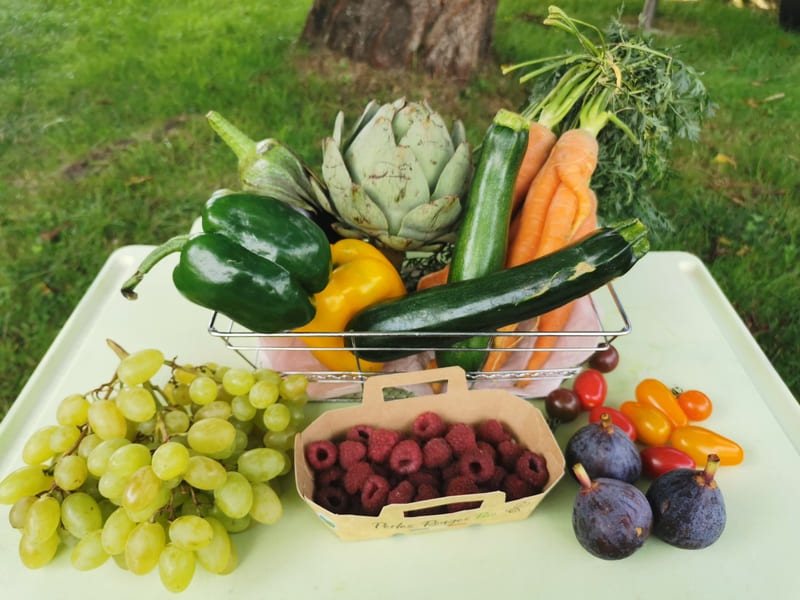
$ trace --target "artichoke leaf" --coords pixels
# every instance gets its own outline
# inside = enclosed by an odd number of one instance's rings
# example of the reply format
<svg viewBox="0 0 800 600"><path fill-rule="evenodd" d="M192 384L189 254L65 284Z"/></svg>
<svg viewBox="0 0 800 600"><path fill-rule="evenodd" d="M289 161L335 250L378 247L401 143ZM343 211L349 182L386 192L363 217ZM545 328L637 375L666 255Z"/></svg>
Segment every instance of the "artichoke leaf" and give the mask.
<svg viewBox="0 0 800 600"><path fill-rule="evenodd" d="M450 232L461 217L462 207L460 199L456 196L445 196L416 207L407 213L403 219L397 235L415 240L426 242L435 240L444 234Z"/></svg>
<svg viewBox="0 0 800 600"><path fill-rule="evenodd" d="M362 182L362 186L371 199L384 213L388 222L388 233L397 234L404 215L414 208L429 201L430 195L428 184L423 172L412 151L397 145L389 155L374 155L368 174Z"/></svg>
<svg viewBox="0 0 800 600"><path fill-rule="evenodd" d="M393 106L388 104L380 107L374 117L356 136L348 147L344 149L343 157L354 182L360 184L369 172L372 161L377 157L388 156L396 146L395 140L392 128L392 120L395 110Z"/></svg>
<svg viewBox="0 0 800 600"><path fill-rule="evenodd" d="M334 214L339 214L336 208L337 198L342 199L345 203L351 194L354 183L351 178L340 151L339 147L336 143L334 138L330 137L323 140L323 151L322 176L324 181L327 186Z"/></svg>
<svg viewBox="0 0 800 600"><path fill-rule="evenodd" d="M332 196L331 199L341 219L347 224L361 231L361 238L364 232L372 236L376 236L381 232L386 232L388 225L386 217L379 207L369 198L362 187L354 184L348 196Z"/></svg>
<svg viewBox="0 0 800 600"><path fill-rule="evenodd" d="M334 123L334 127L332 135L332 138L337 147L342 148L342 136L344 125L344 115L343 111L339 111L336 116Z"/></svg>
<svg viewBox="0 0 800 600"><path fill-rule="evenodd" d="M433 200L441 197L450 195L458 197L463 197L468 190L471 178L472 170L472 151L470 146L466 141L458 146L448 162L444 167L439 177L432 195Z"/></svg>
<svg viewBox="0 0 800 600"><path fill-rule="evenodd" d="M380 107L380 103L375 100L371 100L366 106L361 115L352 127L347 139L344 141L345 147L350 145L355 137L363 128L376 114ZM344 147L341 144L340 142L340 147Z"/></svg>
<svg viewBox="0 0 800 600"><path fill-rule="evenodd" d="M447 127L442 118L434 114L430 114L412 122L405 134L398 141L398 145L407 147L413 152L422 168L429 186L429 190L433 189L441 173L454 151Z"/></svg>
<svg viewBox="0 0 800 600"><path fill-rule="evenodd" d="M467 143L467 139L466 132L465 128L463 124L460 120L455 120L452 127L450 134L454 147L457 147L462 144Z"/></svg>

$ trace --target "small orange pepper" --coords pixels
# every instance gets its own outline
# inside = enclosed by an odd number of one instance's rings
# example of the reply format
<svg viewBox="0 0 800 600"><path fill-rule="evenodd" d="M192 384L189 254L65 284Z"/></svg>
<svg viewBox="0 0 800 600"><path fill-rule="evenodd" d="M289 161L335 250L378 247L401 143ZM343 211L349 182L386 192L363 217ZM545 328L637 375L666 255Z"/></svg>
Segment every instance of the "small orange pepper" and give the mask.
<svg viewBox="0 0 800 600"><path fill-rule="evenodd" d="M744 457L744 452L742 447L734 441L706 428L695 425L688 425L674 429L669 440L671 445L691 456L697 464L705 464L709 454L717 454L720 459L720 464L724 466L736 465L742 462Z"/></svg>
<svg viewBox="0 0 800 600"><path fill-rule="evenodd" d="M680 427L688 424L689 420L671 390L663 383L657 379L649 378L643 380L636 386L635 393L636 399L640 404L650 406L659 410L667 417L674 427Z"/></svg>
<svg viewBox="0 0 800 600"><path fill-rule="evenodd" d="M636 431L637 441L649 446L658 446L666 444L673 429L672 424L663 412L651 406L632 401L622 402L619 411L631 421Z"/></svg>

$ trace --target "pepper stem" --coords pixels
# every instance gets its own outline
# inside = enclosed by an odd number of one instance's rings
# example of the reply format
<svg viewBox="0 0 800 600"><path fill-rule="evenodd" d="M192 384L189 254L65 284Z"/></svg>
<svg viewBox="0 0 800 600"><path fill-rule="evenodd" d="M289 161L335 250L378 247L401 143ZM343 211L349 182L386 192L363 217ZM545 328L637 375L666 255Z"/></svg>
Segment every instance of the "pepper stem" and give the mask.
<svg viewBox="0 0 800 600"><path fill-rule="evenodd" d="M215 111L210 111L206 114L206 118L212 128L233 151L239 160L242 161L256 154L257 143L240 130L230 122Z"/></svg>
<svg viewBox="0 0 800 600"><path fill-rule="evenodd" d="M138 297L134 290L151 269L166 256L175 252L179 252L190 238L190 234L183 234L171 238L162 244L153 249L142 261L137 270L122 286L121 292L124 297L130 300L134 300Z"/></svg>

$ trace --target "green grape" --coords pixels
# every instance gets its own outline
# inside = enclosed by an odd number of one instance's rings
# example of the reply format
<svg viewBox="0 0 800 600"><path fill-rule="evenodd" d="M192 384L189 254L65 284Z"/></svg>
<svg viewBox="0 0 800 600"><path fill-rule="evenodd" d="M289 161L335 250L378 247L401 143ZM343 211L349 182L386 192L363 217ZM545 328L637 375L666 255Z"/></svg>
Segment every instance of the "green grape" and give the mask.
<svg viewBox="0 0 800 600"><path fill-rule="evenodd" d="M274 524L282 517L282 504L278 495L269 484L262 482L252 483L253 501L249 515L256 521L263 524Z"/></svg>
<svg viewBox="0 0 800 600"><path fill-rule="evenodd" d="M287 452L283 452L284 458L284 467L278 476L282 476L286 475L291 472L292 466L292 462L291 458Z"/></svg>
<svg viewBox="0 0 800 600"><path fill-rule="evenodd" d="M189 386L188 391L191 401L200 406L206 405L216 400L218 393L218 385L216 381L210 377L205 375L201 375L194 379Z"/></svg>
<svg viewBox="0 0 800 600"><path fill-rule="evenodd" d="M46 474L40 467L29 465L19 468L8 475L0 482L0 504L13 504L25 496L34 496L49 489L53 482L52 477Z"/></svg>
<svg viewBox="0 0 800 600"><path fill-rule="evenodd" d="M183 384L188 385L198 376L198 372L193 369L190 365L184 365L181 367L175 368L172 373L174 381L178 384Z"/></svg>
<svg viewBox="0 0 800 600"><path fill-rule="evenodd" d="M227 563L219 573L221 575L226 575L231 573L235 570L238 565L238 553L235 545L231 542L230 547L229 559Z"/></svg>
<svg viewBox="0 0 800 600"><path fill-rule="evenodd" d="M59 424L64 425L73 425L79 427L87 423L88 415L88 410L90 403L86 397L80 394L72 394L62 400L56 410L56 419Z"/></svg>
<svg viewBox="0 0 800 600"><path fill-rule="evenodd" d="M184 473L184 480L191 486L202 490L211 491L224 484L226 480L226 471L224 466L216 460L202 455L190 456L186 471Z"/></svg>
<svg viewBox="0 0 800 600"><path fill-rule="evenodd" d="M237 466L238 472L244 476L249 482L261 482L270 480L277 476L284 470L286 461L284 454L277 450L270 448L261 447L248 450L242 453L237 460Z"/></svg>
<svg viewBox="0 0 800 600"><path fill-rule="evenodd" d="M80 442L77 449L77 454L87 459L87 466L88 464L88 458L91 453L97 446L104 441L96 434L92 433L83 437Z"/></svg>
<svg viewBox="0 0 800 600"><path fill-rule="evenodd" d="M68 491L76 490L84 484L89 474L88 471L87 461L85 458L75 454L63 456L56 462L53 473L55 483L63 490Z"/></svg>
<svg viewBox="0 0 800 600"><path fill-rule="evenodd" d="M211 543L213 536L213 529L210 523L202 517L195 515L186 515L175 518L169 526L169 538L173 544L183 549L193 551L205 547Z"/></svg>
<svg viewBox="0 0 800 600"><path fill-rule="evenodd" d="M55 454L50 445L50 439L52 435L56 430L57 426L52 425L43 427L37 430L29 437L24 446L22 452L22 458L25 463L33 466L42 464L50 460Z"/></svg>
<svg viewBox="0 0 800 600"><path fill-rule="evenodd" d="M201 566L211 573L220 574L227 568L231 558L232 546L231 540L229 534L220 521L212 517L208 517L207 520L211 525L213 530L213 536L210 544L202 548L195 551L196 557Z"/></svg>
<svg viewBox="0 0 800 600"><path fill-rule="evenodd" d="M130 443L120 447L112 453L107 462L106 474L110 472L122 476L130 476L141 467L151 464L151 454L149 448L143 444L139 443Z"/></svg>
<svg viewBox="0 0 800 600"><path fill-rule="evenodd" d="M156 409L156 402L152 393L144 387L138 386L133 386L120 389L115 398L116 404L120 411L128 420L140 423L147 421L155 415Z"/></svg>
<svg viewBox="0 0 800 600"><path fill-rule="evenodd" d="M127 514L133 521L138 523L148 521L153 519L157 512L169 503L171 496L171 490L165 486L161 486L157 490L156 494L151 503L144 506L139 510L135 510L126 509Z"/></svg>
<svg viewBox="0 0 800 600"><path fill-rule="evenodd" d="M145 465L136 470L129 478L121 495L121 504L129 513L137 513L151 506L156 500L162 487L162 481L155 473L150 465Z"/></svg>
<svg viewBox="0 0 800 600"><path fill-rule="evenodd" d="M222 386L225 391L234 396L247 394L256 381L252 372L246 369L237 367L232 367L225 372L222 378Z"/></svg>
<svg viewBox="0 0 800 600"><path fill-rule="evenodd" d="M163 415L164 423L168 434L185 433L189 428L191 423L189 415L182 410L172 410L167 412Z"/></svg>
<svg viewBox="0 0 800 600"><path fill-rule="evenodd" d="M190 405L192 401L189 390L189 384L169 382L164 389L164 393L171 405L186 406Z"/></svg>
<svg viewBox="0 0 800 600"><path fill-rule="evenodd" d="M38 569L43 567L50 563L54 557L58 549L60 541L58 533L56 533L44 540L33 540L28 536L23 534L20 539L18 548L18 552L23 565L29 569Z"/></svg>
<svg viewBox="0 0 800 600"><path fill-rule="evenodd" d="M257 411L256 407L251 404L247 396L235 396L230 403L231 409L231 413L234 418L241 422L247 422L252 420L256 415Z"/></svg>
<svg viewBox="0 0 800 600"><path fill-rule="evenodd" d="M30 507L38 498L35 496L26 496L21 498L14 503L9 511L8 519L11 526L16 529L21 530L24 528L25 521L27 513Z"/></svg>
<svg viewBox="0 0 800 600"><path fill-rule="evenodd" d="M268 379L263 379L258 381L251 387L247 396L251 405L259 409L263 409L273 404L278 401L280 393L279 388L279 383Z"/></svg>
<svg viewBox="0 0 800 600"><path fill-rule="evenodd" d="M267 431L262 438L262 442L264 446L278 450L284 451L292 449L297 432L296 428L292 423L290 426L283 430L278 432Z"/></svg>
<svg viewBox="0 0 800 600"><path fill-rule="evenodd" d="M214 495L215 505L226 515L235 519L245 517L249 512L253 501L252 488L247 478L243 475L235 471L231 471L227 473L226 483L214 490Z"/></svg>
<svg viewBox="0 0 800 600"><path fill-rule="evenodd" d="M279 385L282 379L282 377L280 373L272 369L262 367L257 369L252 373L256 381L268 381Z"/></svg>
<svg viewBox="0 0 800 600"><path fill-rule="evenodd" d="M147 438L154 437L156 429L157 423L156 417L153 417L145 421L138 423L136 430L136 437L142 436Z"/></svg>
<svg viewBox="0 0 800 600"><path fill-rule="evenodd" d="M213 505L207 512L207 517L212 517L218 520L223 526L228 533L239 533L248 530L252 523L252 519L249 514L242 517L236 518L231 517L225 514L217 505Z"/></svg>
<svg viewBox="0 0 800 600"><path fill-rule="evenodd" d="M99 478L106 472L109 460L112 454L118 449L123 446L132 443L126 437L119 437L106 440L102 440L87 456L87 465L90 473L95 477Z"/></svg>
<svg viewBox="0 0 800 600"><path fill-rule="evenodd" d="M180 477L186 470L188 466L190 453L187 447L175 441L169 441L159 446L153 453L151 463L154 472L160 479L165 481Z"/></svg>
<svg viewBox="0 0 800 600"><path fill-rule="evenodd" d="M24 535L34 542L40 542L46 540L56 533L61 519L61 506L58 500L54 496L46 495L39 498L31 504L27 512L23 529Z"/></svg>
<svg viewBox="0 0 800 600"><path fill-rule="evenodd" d="M303 394L306 394L308 384L308 380L306 376L302 374L290 374L283 378L280 385L280 391L281 397L289 401L300 399Z"/></svg>
<svg viewBox="0 0 800 600"><path fill-rule="evenodd" d="M243 432L248 435L252 432L255 425L253 420L243 421L239 420L233 415L229 420L234 426L237 430L241 430Z"/></svg>
<svg viewBox="0 0 800 600"><path fill-rule="evenodd" d="M100 399L93 402L90 406L88 412L88 421L89 425L94 432L104 440L126 437L128 430L128 425L125 417L113 401Z"/></svg>
<svg viewBox="0 0 800 600"><path fill-rule="evenodd" d="M288 427L291 421L291 414L289 409L284 403L276 403L264 409L263 418L263 423L267 430L277 432L282 431Z"/></svg>
<svg viewBox="0 0 800 600"><path fill-rule="evenodd" d="M101 529L103 525L103 514L97 501L91 496L84 492L74 492L64 498L61 505L61 523L68 532L78 539L82 539L90 532Z"/></svg>
<svg viewBox="0 0 800 600"><path fill-rule="evenodd" d="M143 522L137 524L130 533L125 544L125 561L128 568L133 574L142 575L148 573L158 564L159 557L166 543L166 535L163 526L156 522Z"/></svg>
<svg viewBox="0 0 800 600"><path fill-rule="evenodd" d="M162 352L156 349L144 349L126 356L121 360L117 370L117 376L123 383L129 386L135 386L145 382L152 378L160 369L164 362L164 356Z"/></svg>
<svg viewBox="0 0 800 600"><path fill-rule="evenodd" d="M105 563L110 556L103 547L101 539L103 531L98 529L91 532L77 543L73 549L70 559L73 567L80 571L88 571L99 567Z"/></svg>
<svg viewBox="0 0 800 600"><path fill-rule="evenodd" d="M306 418L305 406L291 403L292 404L286 404L290 412L290 425L297 429L303 429Z"/></svg>
<svg viewBox="0 0 800 600"><path fill-rule="evenodd" d="M98 489L101 495L117 504L121 504L121 497L130 475L126 473L119 473L111 471L107 471L98 479Z"/></svg>
<svg viewBox="0 0 800 600"><path fill-rule="evenodd" d="M52 433L49 441L51 450L58 454L66 452L74 448L81 438L81 431L78 426L70 425L60 425Z"/></svg>
<svg viewBox="0 0 800 600"><path fill-rule="evenodd" d="M187 439L190 447L196 451L205 454L210 454L222 452L231 446L235 440L236 432L235 427L227 420L215 417L211 417L203 420L197 421L190 427L187 435Z"/></svg>
<svg viewBox="0 0 800 600"><path fill-rule="evenodd" d="M195 422L205 419L214 418L228 419L232 413L232 408L230 402L220 400L216 400L206 405L202 406L195 412L193 417Z"/></svg>
<svg viewBox="0 0 800 600"><path fill-rule="evenodd" d="M172 543L170 543L165 546L160 555L158 564L160 580L167 590L174 593L178 593L186 589L192 581L196 567L196 561L195 554L191 551L183 549Z"/></svg>
<svg viewBox="0 0 800 600"><path fill-rule="evenodd" d="M235 431L235 437L233 455L237 456L241 454L247 447L249 443L249 438L248 434L244 431L237 428Z"/></svg>
<svg viewBox="0 0 800 600"><path fill-rule="evenodd" d="M125 548L125 543L131 531L135 528L136 524L128 515L124 508L119 507L108 516L102 528L101 542L104 550L110 555L117 555L123 552Z"/></svg>

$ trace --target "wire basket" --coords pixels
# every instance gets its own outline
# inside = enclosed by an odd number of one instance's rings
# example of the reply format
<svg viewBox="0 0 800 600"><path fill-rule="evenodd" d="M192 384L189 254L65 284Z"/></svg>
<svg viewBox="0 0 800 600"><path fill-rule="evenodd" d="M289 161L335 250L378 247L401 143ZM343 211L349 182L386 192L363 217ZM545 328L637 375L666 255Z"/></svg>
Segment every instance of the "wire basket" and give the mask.
<svg viewBox="0 0 800 600"><path fill-rule="evenodd" d="M534 370L508 368L497 371L467 371L466 376L469 383L482 385L505 384L544 380L562 380L576 374L591 353L605 349L618 337L629 334L632 327L618 295L610 283L587 296L596 327L543 333L538 331L516 331L507 334L482 331L460 332L436 332L436 337L458 340L478 336L489 336L492 340L504 336L518 336L527 342L501 351L511 353L549 352L554 353L569 353L562 356L583 357L573 363L561 361L547 361L543 368ZM375 332L294 332L264 333L247 330L220 313L214 311L208 326L209 334L222 340L229 349L237 353L255 368L270 365L268 358L276 353L310 353L313 349L328 352L359 350L358 340ZM369 377L398 371L397 365L386 363L389 369L380 371L336 371L319 368L279 368L285 374L302 373L311 382L331 384L354 383L362 384ZM318 348L304 342L306 338L334 337L346 339L345 348ZM409 339L431 337L431 332L382 332L381 336ZM428 347L392 345L389 349L431 353L448 347ZM531 347L537 337L546 336L552 343L535 349ZM611 307L602 318L599 306ZM484 352L484 349L464 349L464 351ZM563 363L549 367L549 362ZM342 399L352 399L352 394Z"/></svg>

